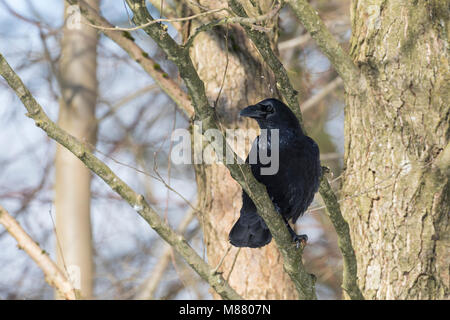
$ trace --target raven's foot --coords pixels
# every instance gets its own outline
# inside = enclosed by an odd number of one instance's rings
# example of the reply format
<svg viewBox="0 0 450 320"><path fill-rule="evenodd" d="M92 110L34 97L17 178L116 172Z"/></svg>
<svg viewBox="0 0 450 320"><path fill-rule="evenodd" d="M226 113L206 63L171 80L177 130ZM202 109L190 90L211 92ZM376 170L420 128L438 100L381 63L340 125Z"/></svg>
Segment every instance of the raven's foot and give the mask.
<svg viewBox="0 0 450 320"><path fill-rule="evenodd" d="M308 240L308 236L306 234L296 235L297 234L293 235L293 241L295 242L297 250L301 245L304 248L306 245Z"/></svg>
<svg viewBox="0 0 450 320"><path fill-rule="evenodd" d="M308 239L308 236L305 234L297 235L295 231L292 228L286 219L285 218L285 222L289 232L290 232L291 235L294 243L295 243L297 249L300 248L301 245L303 249L305 247Z"/></svg>
<svg viewBox="0 0 450 320"><path fill-rule="evenodd" d="M218 271L222 264L225 258L231 249L232 247L232 245L229 245L229 246L216 267L210 271L212 275L220 274L220 275L224 273Z"/></svg>

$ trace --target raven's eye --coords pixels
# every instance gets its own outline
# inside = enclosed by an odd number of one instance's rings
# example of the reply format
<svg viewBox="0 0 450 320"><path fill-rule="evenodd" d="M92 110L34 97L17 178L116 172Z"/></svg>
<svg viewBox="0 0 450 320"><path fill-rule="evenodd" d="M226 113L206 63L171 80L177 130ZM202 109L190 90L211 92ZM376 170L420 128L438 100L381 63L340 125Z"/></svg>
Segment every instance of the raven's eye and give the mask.
<svg viewBox="0 0 450 320"><path fill-rule="evenodd" d="M270 105L266 107L266 112L273 113L274 112L274 108Z"/></svg>

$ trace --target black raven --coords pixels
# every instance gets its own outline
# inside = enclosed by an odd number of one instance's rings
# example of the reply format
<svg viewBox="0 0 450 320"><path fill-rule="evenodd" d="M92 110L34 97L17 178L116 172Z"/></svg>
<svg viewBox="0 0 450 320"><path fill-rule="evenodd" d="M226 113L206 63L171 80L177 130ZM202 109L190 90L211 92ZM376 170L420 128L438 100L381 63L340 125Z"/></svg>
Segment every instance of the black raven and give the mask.
<svg viewBox="0 0 450 320"><path fill-rule="evenodd" d="M318 189L321 170L318 147L314 140L304 134L295 115L285 104L276 99L266 99L254 105L249 106L240 112L240 116L253 118L257 121L261 129L267 129L267 139L263 139L260 134L254 141L250 154L257 154L256 161L251 161L252 157L247 157L246 162L250 163L253 174L258 181L264 184L277 212L281 214L296 244L307 240L307 235L298 235L293 231L288 222L291 218L293 224L306 211ZM266 224L257 212L256 206L244 190L243 193L243 203L240 213L240 217L234 225L229 234L230 243L237 247L259 248L271 242L272 236ZM270 129L278 129L279 145L278 171L273 174L262 174L261 169L270 167L270 163L261 160L259 150L266 149L268 157L273 159L272 151L278 151L274 148L275 136Z"/></svg>

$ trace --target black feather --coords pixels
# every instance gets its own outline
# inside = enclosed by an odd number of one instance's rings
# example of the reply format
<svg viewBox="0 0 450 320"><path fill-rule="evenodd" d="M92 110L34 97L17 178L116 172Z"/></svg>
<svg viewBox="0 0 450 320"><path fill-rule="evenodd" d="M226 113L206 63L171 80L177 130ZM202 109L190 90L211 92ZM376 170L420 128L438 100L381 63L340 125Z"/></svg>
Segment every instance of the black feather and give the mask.
<svg viewBox="0 0 450 320"><path fill-rule="evenodd" d="M304 134L297 119L290 109L280 101L275 99L266 99L255 105L248 107L241 111L241 115L253 118L257 121L261 129L268 129L267 137L267 144L264 143L265 139L256 138L253 144L251 153L262 148L267 148L268 156L271 157L272 147L270 129L279 129L279 163L278 172L272 175L261 175L261 169L271 167L270 163L263 165L258 155L256 163L250 164L253 174L257 180L265 185L268 193L276 209L283 217L295 241L303 237L296 235L287 222L291 220L294 224L307 209L311 203L318 189L321 170L318 146L312 139ZM231 230L229 235L230 243L238 247L245 247L258 248L270 243L272 237L267 226L259 215L253 202L243 190L243 203L240 213L240 217ZM246 162L250 162L248 156Z"/></svg>

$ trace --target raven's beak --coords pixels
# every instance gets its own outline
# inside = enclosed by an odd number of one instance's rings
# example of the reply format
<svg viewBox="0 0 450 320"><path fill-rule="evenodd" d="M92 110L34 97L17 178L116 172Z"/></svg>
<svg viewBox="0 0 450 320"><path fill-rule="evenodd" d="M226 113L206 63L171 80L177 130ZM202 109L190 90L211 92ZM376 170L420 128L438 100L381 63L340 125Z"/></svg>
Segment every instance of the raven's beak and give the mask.
<svg viewBox="0 0 450 320"><path fill-rule="evenodd" d="M239 115L242 117L248 117L256 119L260 119L265 118L266 114L261 108L258 104L256 105L251 105L247 107L240 111Z"/></svg>

